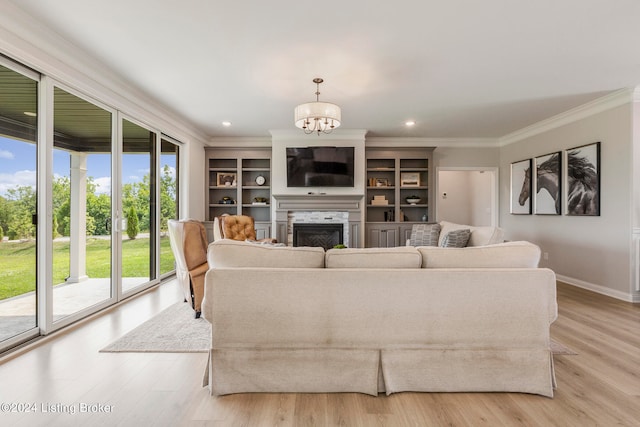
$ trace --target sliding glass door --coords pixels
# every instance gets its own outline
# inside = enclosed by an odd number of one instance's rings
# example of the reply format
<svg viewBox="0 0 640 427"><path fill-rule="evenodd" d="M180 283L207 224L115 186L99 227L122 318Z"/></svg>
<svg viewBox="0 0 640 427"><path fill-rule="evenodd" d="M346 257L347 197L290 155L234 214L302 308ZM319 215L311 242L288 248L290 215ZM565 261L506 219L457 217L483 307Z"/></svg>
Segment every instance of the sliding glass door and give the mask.
<svg viewBox="0 0 640 427"><path fill-rule="evenodd" d="M36 290L37 244L36 220L37 182L37 116L38 106L37 97L39 76L0 59L0 349L26 337L37 334L36 302L37 298Z"/></svg>
<svg viewBox="0 0 640 427"><path fill-rule="evenodd" d="M122 174L121 198L123 224L122 243L122 290L125 294L138 287L144 285L157 278L156 260L157 202L156 188L157 172L156 133L126 119L122 119Z"/></svg>
<svg viewBox="0 0 640 427"><path fill-rule="evenodd" d="M102 103L46 76L37 73L0 56L0 352L41 334L47 334L155 284L174 271L174 262L167 235L167 220L178 217L178 172L180 143Z"/></svg>
<svg viewBox="0 0 640 427"><path fill-rule="evenodd" d="M174 271L175 267L173 254L170 246L167 225L169 219L178 219L179 206L178 205L178 192L179 144L170 140L164 136L161 141L160 170L160 274L163 276Z"/></svg>
<svg viewBox="0 0 640 427"><path fill-rule="evenodd" d="M90 102L55 86L54 92L53 181L52 185L53 199L52 237L53 241L53 318L54 322L88 309L112 298L112 243L111 239L112 195L111 183L112 167L112 113Z"/></svg>

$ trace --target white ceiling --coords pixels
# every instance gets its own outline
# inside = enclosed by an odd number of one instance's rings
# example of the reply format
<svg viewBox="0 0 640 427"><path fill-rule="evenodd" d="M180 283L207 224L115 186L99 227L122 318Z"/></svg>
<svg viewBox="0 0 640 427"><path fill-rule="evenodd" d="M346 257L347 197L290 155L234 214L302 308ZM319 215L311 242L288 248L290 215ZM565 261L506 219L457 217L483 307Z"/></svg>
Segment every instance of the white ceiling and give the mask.
<svg viewBox="0 0 640 427"><path fill-rule="evenodd" d="M324 77L320 99L341 105L344 129L368 129L368 136L453 138L458 137L500 137L619 89L640 84L640 0L398 0L378 3L362 0L272 0L268 1L154 0L16 0L12 2L195 125L210 137L241 136L269 136L269 129L293 129L294 105L315 99L313 77ZM410 130L402 123L411 118L418 123ZM220 124L226 119L234 124L227 129Z"/></svg>

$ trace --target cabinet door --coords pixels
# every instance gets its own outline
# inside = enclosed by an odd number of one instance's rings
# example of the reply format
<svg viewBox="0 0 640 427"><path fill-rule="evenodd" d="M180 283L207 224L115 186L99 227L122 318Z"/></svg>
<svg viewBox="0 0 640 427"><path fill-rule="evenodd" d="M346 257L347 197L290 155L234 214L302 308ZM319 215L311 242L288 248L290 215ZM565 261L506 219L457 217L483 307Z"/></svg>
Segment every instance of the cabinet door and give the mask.
<svg viewBox="0 0 640 427"><path fill-rule="evenodd" d="M269 238L271 238L271 223L255 223L256 237L257 240Z"/></svg>
<svg viewBox="0 0 640 427"><path fill-rule="evenodd" d="M401 225L399 229L400 238L399 243L400 246L405 246L407 241L411 238L412 225L407 224L405 225Z"/></svg>
<svg viewBox="0 0 640 427"><path fill-rule="evenodd" d="M397 227L389 226L368 226L367 236L368 240L367 247L394 247L398 245L398 231Z"/></svg>

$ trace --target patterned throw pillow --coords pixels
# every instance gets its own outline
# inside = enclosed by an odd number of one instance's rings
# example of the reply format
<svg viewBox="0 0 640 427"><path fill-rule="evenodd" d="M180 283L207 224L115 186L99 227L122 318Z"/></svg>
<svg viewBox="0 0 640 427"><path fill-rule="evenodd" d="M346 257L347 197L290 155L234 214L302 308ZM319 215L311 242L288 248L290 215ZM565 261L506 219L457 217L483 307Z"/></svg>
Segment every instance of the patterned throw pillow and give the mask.
<svg viewBox="0 0 640 427"><path fill-rule="evenodd" d="M410 238L410 246L438 246L439 235L441 228L440 224L436 223L434 224L417 224L413 225Z"/></svg>
<svg viewBox="0 0 640 427"><path fill-rule="evenodd" d="M463 248L467 246L471 233L470 229L460 229L458 230L450 231L445 237L441 245L442 247L459 248Z"/></svg>

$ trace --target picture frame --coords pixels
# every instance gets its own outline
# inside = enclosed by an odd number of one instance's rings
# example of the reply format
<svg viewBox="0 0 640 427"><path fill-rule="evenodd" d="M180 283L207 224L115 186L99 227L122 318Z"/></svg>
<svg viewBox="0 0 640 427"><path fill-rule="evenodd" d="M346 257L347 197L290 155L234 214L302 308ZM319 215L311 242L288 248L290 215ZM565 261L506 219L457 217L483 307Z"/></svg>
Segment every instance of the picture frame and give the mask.
<svg viewBox="0 0 640 427"><path fill-rule="evenodd" d="M218 172L216 177L217 187L237 187L237 173L227 172Z"/></svg>
<svg viewBox="0 0 640 427"><path fill-rule="evenodd" d="M376 178L375 181L375 186L378 187L387 187L389 186L389 182L387 178Z"/></svg>
<svg viewBox="0 0 640 427"><path fill-rule="evenodd" d="M533 169L532 167L533 159L527 159L511 163L510 175L511 183L510 213L516 215L530 215L532 212L532 179Z"/></svg>
<svg viewBox="0 0 640 427"><path fill-rule="evenodd" d="M400 183L401 187L419 187L420 185L420 175L419 173L411 172L402 172L400 178Z"/></svg>
<svg viewBox="0 0 640 427"><path fill-rule="evenodd" d="M566 215L571 216L600 216L600 142L595 142L565 150L566 168L565 176L566 190L565 197Z"/></svg>
<svg viewBox="0 0 640 427"><path fill-rule="evenodd" d="M562 202L562 152L556 152L536 157L535 160L535 166L534 187L532 191L535 195L535 214L542 215L561 215Z"/></svg>

